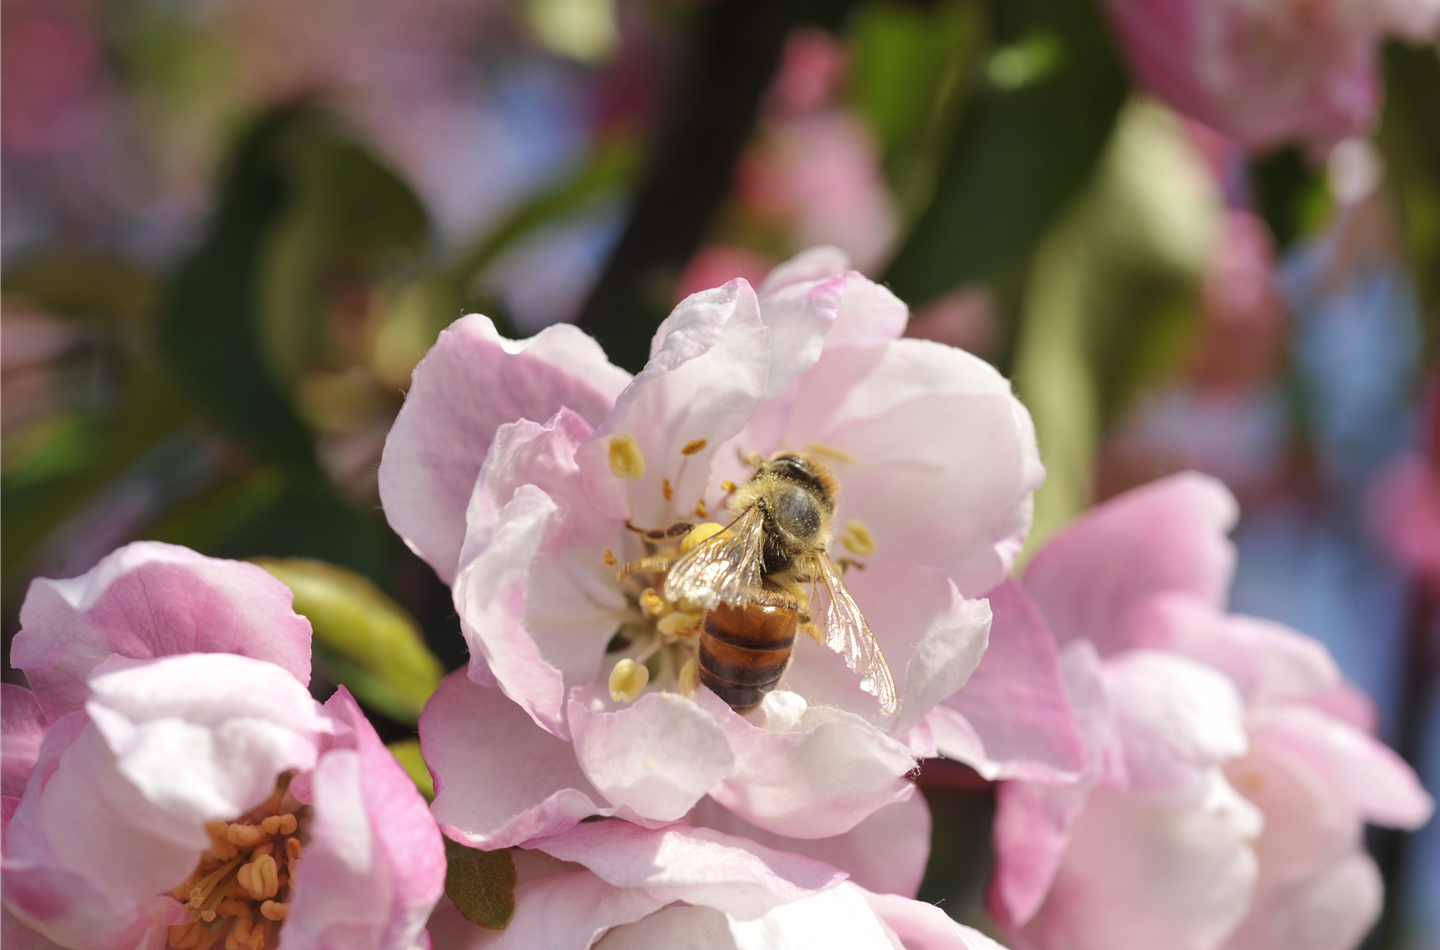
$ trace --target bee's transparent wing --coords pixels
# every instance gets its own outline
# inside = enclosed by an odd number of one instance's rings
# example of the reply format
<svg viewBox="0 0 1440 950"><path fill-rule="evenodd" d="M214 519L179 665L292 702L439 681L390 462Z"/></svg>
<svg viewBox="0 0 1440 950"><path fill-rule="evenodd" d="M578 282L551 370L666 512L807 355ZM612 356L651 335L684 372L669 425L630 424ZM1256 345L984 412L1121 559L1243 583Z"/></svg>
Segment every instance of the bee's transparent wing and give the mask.
<svg viewBox="0 0 1440 950"><path fill-rule="evenodd" d="M861 674L861 689L877 698L883 715L892 716L898 708L896 687L887 663L871 630L845 584L838 568L828 554L822 553L811 560L811 572L814 583L810 608L814 624L822 636L825 645L841 655L851 670Z"/></svg>
<svg viewBox="0 0 1440 950"><path fill-rule="evenodd" d="M764 513L757 504L748 509L723 530L684 554L668 572L664 586L665 597L672 601L686 600L709 611L723 602L734 606L746 603L761 583Z"/></svg>

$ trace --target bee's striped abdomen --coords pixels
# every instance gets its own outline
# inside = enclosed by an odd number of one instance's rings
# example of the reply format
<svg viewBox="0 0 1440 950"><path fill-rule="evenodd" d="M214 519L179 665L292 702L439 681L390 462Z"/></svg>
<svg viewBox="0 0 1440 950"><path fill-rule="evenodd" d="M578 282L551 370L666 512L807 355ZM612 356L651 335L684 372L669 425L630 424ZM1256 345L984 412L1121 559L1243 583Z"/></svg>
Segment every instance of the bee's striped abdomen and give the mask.
<svg viewBox="0 0 1440 950"><path fill-rule="evenodd" d="M737 607L722 604L706 616L699 646L700 681L740 714L755 709L783 675L793 650L798 618L796 610L754 604Z"/></svg>

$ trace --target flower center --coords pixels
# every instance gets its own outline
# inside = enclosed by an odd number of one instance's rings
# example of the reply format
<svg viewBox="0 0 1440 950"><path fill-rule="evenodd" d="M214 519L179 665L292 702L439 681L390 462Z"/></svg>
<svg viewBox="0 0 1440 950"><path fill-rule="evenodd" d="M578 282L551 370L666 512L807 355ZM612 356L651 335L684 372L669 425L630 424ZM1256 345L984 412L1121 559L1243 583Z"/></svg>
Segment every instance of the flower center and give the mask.
<svg viewBox="0 0 1440 950"><path fill-rule="evenodd" d="M281 775L274 792L264 803L232 822L216 821L205 826L212 842L188 879L170 892L195 918L192 923L169 927L168 945L176 950L207 950L223 938L225 950L263 950L278 943L278 933L289 910L289 893L301 854L309 810L287 793L292 774Z"/></svg>

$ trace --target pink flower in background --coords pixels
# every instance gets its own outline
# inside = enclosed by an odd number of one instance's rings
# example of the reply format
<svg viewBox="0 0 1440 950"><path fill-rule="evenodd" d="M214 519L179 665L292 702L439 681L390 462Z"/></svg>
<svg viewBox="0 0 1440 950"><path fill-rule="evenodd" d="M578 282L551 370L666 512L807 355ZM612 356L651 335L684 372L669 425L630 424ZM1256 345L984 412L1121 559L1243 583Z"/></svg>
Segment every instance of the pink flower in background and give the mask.
<svg viewBox="0 0 1440 950"><path fill-rule="evenodd" d="M598 948L714 947L718 950L759 950L778 947L823 950L943 950L997 950L997 943L952 921L939 908L900 897L876 895L845 879L844 873L813 859L777 851L746 839L679 825L651 831L626 823L610 821L577 826L566 833L533 841L527 850L515 852L519 881L514 918L504 932L481 931L446 905L430 921L436 950L551 947Z"/></svg>
<svg viewBox="0 0 1440 950"><path fill-rule="evenodd" d="M452 837L491 849L566 830L587 815L614 815L653 825L678 820L708 796L753 826L792 838L822 838L848 831L882 806L909 798L914 755L933 748L922 722L935 703L964 684L985 650L989 607L973 598L1002 580L1028 527L1032 492L1042 477L1028 415L996 371L966 353L902 338L906 308L884 289L847 270L840 252L820 248L776 269L757 292L741 279L684 300L656 333L649 365L635 378L607 363L597 344L568 325L517 343L501 340L483 317L467 317L449 329L419 368L386 448L379 479L387 516L396 531L450 583L473 657L467 677L449 677L421 719L422 744L437 781L436 817ZM680 682L690 644L658 624L672 605L655 606L638 587L617 582L606 548L622 563L644 553L625 520L650 528L724 509L722 480L743 483L751 473L737 455L785 449L825 453L842 483L835 524L866 557L846 579L899 683L899 712L886 718L841 658L801 636L785 677L750 718L740 716L706 688L692 694ZM612 682L618 665L653 656L654 677L624 696ZM995 733L1016 709L979 710L982 727ZM1066 708L1044 727L1074 732ZM617 470L611 456L622 449L630 467Z"/></svg>
<svg viewBox="0 0 1440 950"><path fill-rule="evenodd" d="M1233 500L1218 482L1194 474L1172 477L1119 497L1083 517L1041 550L1024 574L1025 612L996 609L995 634L1014 624L1045 623L1060 642L1066 681L1091 750L1091 768L1077 785L1012 782L1001 785L995 831L998 869L990 894L992 909L1038 947L1167 947L1263 950L1353 947L1380 911L1380 879L1360 840L1364 822L1414 828L1426 822L1434 806L1407 765L1371 735L1367 702L1345 683L1322 645L1280 625L1223 613L1235 556L1225 537L1237 513Z"/></svg>
<svg viewBox="0 0 1440 950"><path fill-rule="evenodd" d="M1296 139L1326 147L1352 135L1372 131L1382 96L1376 59L1378 47L1387 36L1399 36L1418 43L1433 39L1440 20L1440 3L1427 0L1105 0L1131 66L1143 82L1175 108L1252 147L1263 148Z"/></svg>
<svg viewBox="0 0 1440 950"><path fill-rule="evenodd" d="M118 550L80 578L32 583L11 656L35 689L4 686L4 901L6 945L104 950L138 947L276 946L282 934L286 948L361 945L405 950L422 944L424 923L443 887L444 855L440 836L413 784L343 688L322 707L308 694L310 626L291 610L291 591L254 565L210 559L174 546L141 542Z"/></svg>

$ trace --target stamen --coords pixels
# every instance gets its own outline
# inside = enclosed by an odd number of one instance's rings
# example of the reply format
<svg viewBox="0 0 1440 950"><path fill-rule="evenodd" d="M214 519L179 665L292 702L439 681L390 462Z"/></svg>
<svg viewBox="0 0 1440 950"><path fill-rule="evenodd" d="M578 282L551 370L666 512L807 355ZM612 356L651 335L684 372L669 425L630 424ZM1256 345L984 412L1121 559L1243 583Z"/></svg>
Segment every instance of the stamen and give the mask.
<svg viewBox="0 0 1440 950"><path fill-rule="evenodd" d="M698 663L696 659L692 657L683 665L679 674L679 688L681 695L687 698L693 698L699 687L699 678Z"/></svg>
<svg viewBox="0 0 1440 950"><path fill-rule="evenodd" d="M709 512L704 497L698 500L695 510L696 516L703 519L709 517Z"/></svg>
<svg viewBox="0 0 1440 950"><path fill-rule="evenodd" d="M614 567L619 563L610 547L604 548L603 561L607 566Z"/></svg>
<svg viewBox="0 0 1440 950"><path fill-rule="evenodd" d="M168 945L179 950L193 950L207 934L202 924L198 921L194 921L188 924L176 925L168 927Z"/></svg>
<svg viewBox="0 0 1440 950"><path fill-rule="evenodd" d="M699 615L681 611L677 611L660 618L656 625L657 630L664 635L673 638L680 638L697 625L703 617Z"/></svg>
<svg viewBox="0 0 1440 950"><path fill-rule="evenodd" d="M300 841L296 838L289 838L286 842L286 849L287 855L291 861L298 859L303 851L303 847Z"/></svg>
<svg viewBox="0 0 1440 950"><path fill-rule="evenodd" d="M696 454L706 448L708 444L708 440L701 438L692 441L686 444L681 450L681 454L688 457Z"/></svg>
<svg viewBox="0 0 1440 950"><path fill-rule="evenodd" d="M254 846L264 837L265 833L260 827L236 823L232 823L228 828L226 837L230 843L242 848L248 848Z"/></svg>
<svg viewBox="0 0 1440 950"><path fill-rule="evenodd" d="M266 900L261 907L261 914L267 919L273 921L280 921L285 919L288 913L289 907L289 903L278 903L272 900Z"/></svg>
<svg viewBox="0 0 1440 950"><path fill-rule="evenodd" d="M609 445L609 462L612 473L615 477L637 481L644 477L645 469L645 459L633 435L627 434L613 437Z"/></svg>
<svg viewBox="0 0 1440 950"><path fill-rule="evenodd" d="M872 533L864 523L858 520L848 520L845 525L841 540L844 547L851 552L859 556L866 557L873 555L876 549L876 542Z"/></svg>
<svg viewBox="0 0 1440 950"><path fill-rule="evenodd" d="M674 605L660 595L652 588L647 588L640 594L639 605L645 616L652 619L662 617L674 610Z"/></svg>
<svg viewBox="0 0 1440 950"><path fill-rule="evenodd" d="M704 522L693 527L681 542L681 553L687 553L694 548L724 530L724 526L714 522Z"/></svg>
<svg viewBox="0 0 1440 950"><path fill-rule="evenodd" d="M217 915L223 918L229 918L245 916L249 915L251 905L241 900L230 898L222 901L216 909Z"/></svg>
<svg viewBox="0 0 1440 950"><path fill-rule="evenodd" d="M673 500L674 494L673 488L667 476L662 479L662 494L665 500L668 502Z"/></svg>
<svg viewBox="0 0 1440 950"><path fill-rule="evenodd" d="M647 668L631 659L626 658L619 661L612 670L609 679L609 691L613 701L629 703L635 701L648 683L649 673Z"/></svg>
<svg viewBox="0 0 1440 950"><path fill-rule="evenodd" d="M278 890L278 866L272 855L264 854L240 868L237 878L238 883L248 891L253 900L258 900L274 897Z"/></svg>
<svg viewBox="0 0 1440 950"><path fill-rule="evenodd" d="M293 814L287 813L279 815L272 815L263 820L260 827L268 834L277 834L286 835L293 834L299 823Z"/></svg>

